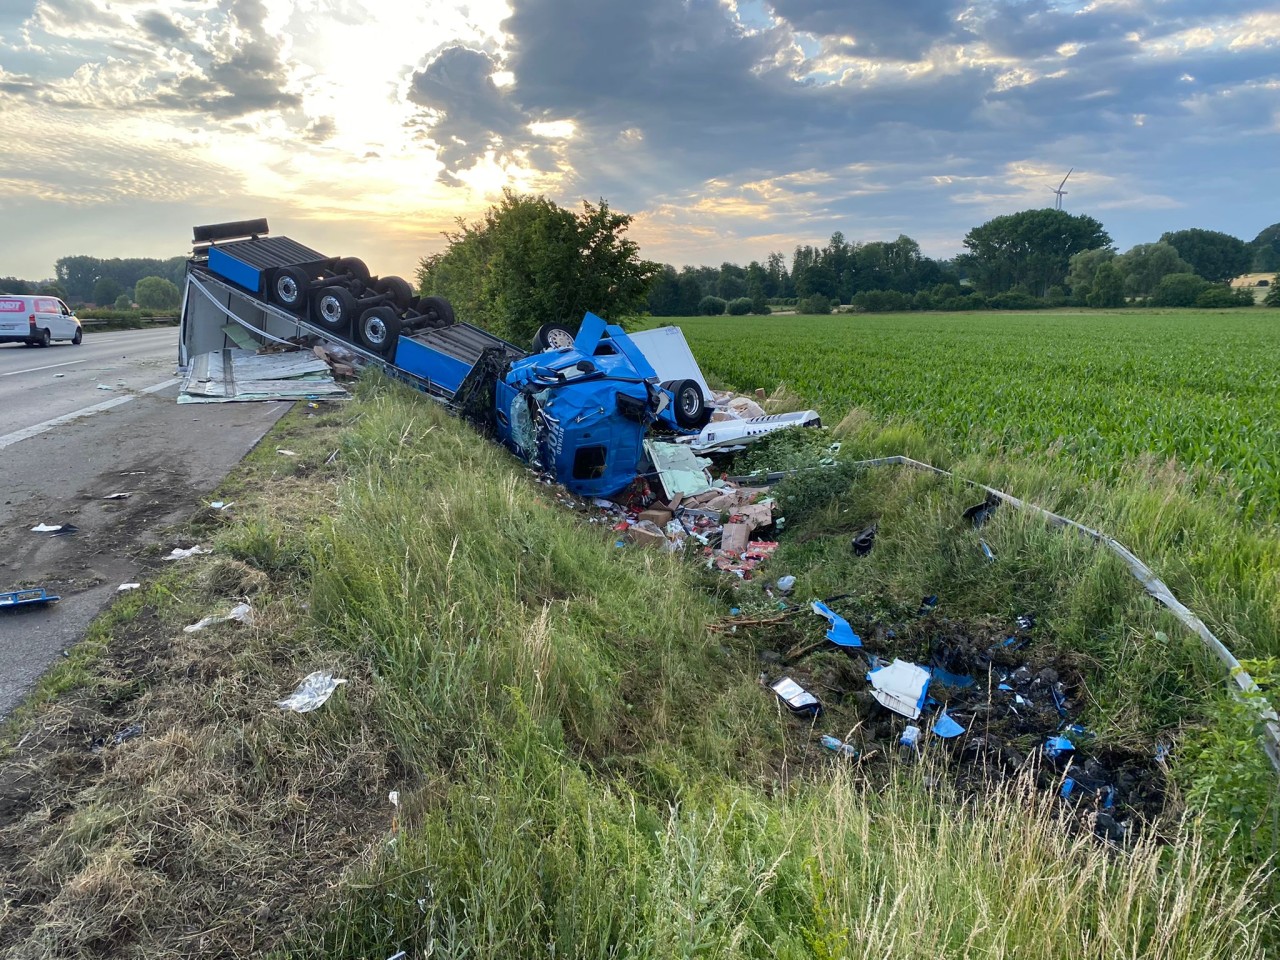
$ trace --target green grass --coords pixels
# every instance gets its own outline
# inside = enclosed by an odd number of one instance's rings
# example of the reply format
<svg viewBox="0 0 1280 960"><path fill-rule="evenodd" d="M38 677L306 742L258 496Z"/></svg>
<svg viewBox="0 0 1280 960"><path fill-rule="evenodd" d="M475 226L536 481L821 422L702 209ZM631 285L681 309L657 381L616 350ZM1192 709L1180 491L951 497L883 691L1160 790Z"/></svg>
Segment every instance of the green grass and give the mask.
<svg viewBox="0 0 1280 960"><path fill-rule="evenodd" d="M872 957L1217 957L1258 955L1269 917L1256 900L1258 879L1204 845L1196 828L1174 818L1121 857L1079 834L1026 782L1007 782L975 798L956 793L931 766L841 772L813 742L817 734L778 710L756 683L758 649L792 643L794 635L707 634L706 625L733 604L763 610L764 596L661 554L613 548L613 538L549 503L509 457L404 391L372 395L342 449L350 471L330 530L316 540L311 609L325 634L373 670L374 710L408 764L401 829L373 860L369 875L343 890L324 935L294 953L357 957L404 949L446 957L571 956ZM949 617L1001 616L1033 606L1043 618L1043 644L1077 651L1095 697L1088 719L1104 741L1150 751L1157 731L1172 737L1219 689L1215 669L1104 553L1025 518L1005 516L989 530L1003 562L987 565L951 519L972 497L954 484L922 476L885 474L796 514L793 541L773 567L798 573L800 596L853 589L849 615L914 604L925 591L944 594ZM887 530L868 568L849 558L846 534L874 512ZM822 730L850 722L834 707ZM1175 638L1153 644L1160 626Z"/></svg>
<svg viewBox="0 0 1280 960"><path fill-rule="evenodd" d="M772 388L782 380L834 423L856 406L883 424L904 423L918 428L953 459L971 453L1009 458L1036 457L1065 474L1116 480L1136 461L1173 462L1181 469L1198 473L1197 489L1216 484L1221 499L1247 517L1280 520L1280 430L1275 429L1280 383L1280 318L1272 311L1147 311L848 315L828 317L736 317L662 319L682 326L705 372L742 389Z"/></svg>
<svg viewBox="0 0 1280 960"><path fill-rule="evenodd" d="M1237 771L1184 765L1180 746L1204 730L1248 744L1249 734L1213 726L1223 687L1215 664L1103 551L1025 516L1001 511L982 531L1000 559L988 564L958 513L975 498L961 484L913 472L831 471L779 487L789 534L767 575L796 574L798 599L848 592L838 608L856 624L899 621L927 592L940 595L939 616L974 627L1036 612L1035 655L1069 657L1092 694L1083 719L1107 749L1147 758L1157 739L1176 744L1167 810L1132 845L1113 849L1090 836L1087 811L1058 806L1033 778L957 781L938 749L917 764L885 758L884 740L861 729L858 700L831 697L825 717L813 727L784 712L758 681L764 654L821 637L822 621L807 615L775 628L711 631L734 605L751 614L777 610L760 585L709 573L693 558L614 546L613 533L566 509L513 458L419 395L369 377L340 412L282 423L282 431L315 426L315 436L283 436L295 459L264 443L221 490L238 508L203 520L217 553L184 566L182 599L156 627L151 686L137 701L148 735L120 754L21 847L48 896L22 956L88 955L103 948L156 956L190 952L194 941L225 955L486 958L531 957L917 958L1261 958L1276 943L1266 875L1268 802L1214 787L1241 782ZM332 668L349 681L315 714L280 714L270 702L316 668ZM179 627L253 589L256 624L185 635ZM825 698L837 684L861 684L861 666L826 651L802 665ZM881 753L859 765L840 764L815 741L832 730ZM852 423L843 431L849 455L914 437ZM871 556L852 557L847 535L874 517L882 530ZM830 437L795 433L767 457L799 456ZM1226 750L1234 767L1258 770L1261 754ZM1204 788L1206 817L1182 801L1187 787ZM1225 806L1253 803L1248 820Z"/></svg>

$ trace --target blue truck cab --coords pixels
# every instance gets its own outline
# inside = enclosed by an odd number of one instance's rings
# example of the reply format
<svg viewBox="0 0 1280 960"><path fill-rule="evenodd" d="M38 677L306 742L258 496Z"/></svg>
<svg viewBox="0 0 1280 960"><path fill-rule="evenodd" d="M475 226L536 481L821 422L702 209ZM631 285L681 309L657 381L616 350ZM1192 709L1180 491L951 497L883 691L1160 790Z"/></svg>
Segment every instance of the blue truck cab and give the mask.
<svg viewBox="0 0 1280 960"><path fill-rule="evenodd" d="M496 437L518 456L553 473L570 491L583 496L603 496L620 491L635 479L644 455L643 439L654 424L681 433L690 429L675 420L675 399L670 387L659 384L656 372L640 350L621 328L588 312L571 347L546 351L515 361L496 386L494 408Z"/></svg>

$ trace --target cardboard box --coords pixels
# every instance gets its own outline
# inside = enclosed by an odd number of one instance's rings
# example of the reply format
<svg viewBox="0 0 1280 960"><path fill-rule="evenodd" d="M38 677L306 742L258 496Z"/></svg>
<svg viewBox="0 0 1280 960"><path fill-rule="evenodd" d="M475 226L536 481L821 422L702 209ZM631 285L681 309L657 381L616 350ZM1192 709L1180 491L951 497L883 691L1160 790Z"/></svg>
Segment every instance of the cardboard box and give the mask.
<svg viewBox="0 0 1280 960"><path fill-rule="evenodd" d="M667 509L652 507L649 509L645 510L638 515L639 521L649 521L660 527L665 528L666 524L673 519L673 512Z"/></svg>

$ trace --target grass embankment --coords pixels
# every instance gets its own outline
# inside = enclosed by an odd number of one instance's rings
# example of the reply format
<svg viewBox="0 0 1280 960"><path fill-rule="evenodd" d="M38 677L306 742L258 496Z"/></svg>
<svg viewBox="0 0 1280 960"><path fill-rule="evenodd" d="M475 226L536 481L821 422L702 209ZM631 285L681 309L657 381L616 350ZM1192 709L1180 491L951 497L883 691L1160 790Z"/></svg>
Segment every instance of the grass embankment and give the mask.
<svg viewBox="0 0 1280 960"><path fill-rule="evenodd" d="M78 659L53 675L8 738L0 946L16 956L259 954L270 947L295 956L602 956L1158 958L1260 956L1268 928L1259 881L1188 825L1179 779L1159 783L1168 806L1120 851L1090 835L1090 808L1058 805L1035 773L953 782L945 749L933 743L921 765L884 755L894 733L866 729L860 668L840 652L821 652L794 669L830 706L816 727L785 714L756 678L795 642L817 640L826 624L812 616L747 631L708 633L733 603L747 616L777 609L758 587L711 575L681 558L614 546L613 536L567 512L509 456L409 392L365 385L361 399L324 418L293 414L221 493L238 508L196 518L218 553L162 575L99 631L100 660ZM1113 755L1144 755L1202 712L1218 676L1196 645L1142 596L1110 556L1014 513L996 516L982 532L1000 560L986 563L958 512L974 498L964 488L920 474L829 475L781 492L793 521L772 572L798 575L797 596L854 595L836 604L862 632L907 620L923 594L938 593L940 618L926 629L999 629L1020 611L1039 616L1032 653L1078 673L1084 720ZM319 712L294 716L271 706L306 673L323 667L349 680ZM185 635L180 627L247 594L258 619ZM827 731L865 746L861 764L840 763L815 743ZM847 535L876 517L881 528L874 552L853 558ZM144 734L90 754L87 739L138 722Z"/></svg>
<svg viewBox="0 0 1280 960"><path fill-rule="evenodd" d="M1241 657L1280 657L1280 436L1273 428L1280 372L1270 358L1280 351L1280 326L1272 312L1127 310L1098 314L949 314L774 318L695 318L678 320L709 376L745 389L786 384L818 409L864 455L903 454L941 466L1102 530L1134 550Z"/></svg>

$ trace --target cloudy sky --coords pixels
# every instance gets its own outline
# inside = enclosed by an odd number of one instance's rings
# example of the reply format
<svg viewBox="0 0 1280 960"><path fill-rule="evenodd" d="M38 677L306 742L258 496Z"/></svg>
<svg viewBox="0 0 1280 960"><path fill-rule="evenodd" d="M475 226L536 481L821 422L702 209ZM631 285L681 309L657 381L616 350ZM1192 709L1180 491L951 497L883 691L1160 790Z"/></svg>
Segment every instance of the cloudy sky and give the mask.
<svg viewBox="0 0 1280 960"><path fill-rule="evenodd" d="M601 198L636 217L632 232L647 257L677 264L744 263L842 232L852 241L914 236L933 257L957 254L966 230L996 215L1053 204L1053 190L1070 167L1063 208L1101 219L1121 249L1191 225L1250 238L1280 216L1275 197L1280 154L1280 15L1273 0L477 0L404 4L390 0L0 0L0 275L48 277L59 255L168 256L188 252L192 224L265 216L274 230L332 255L361 255L377 273L411 274L418 257L440 248L456 217L477 217L504 186L545 194L567 206Z"/></svg>

